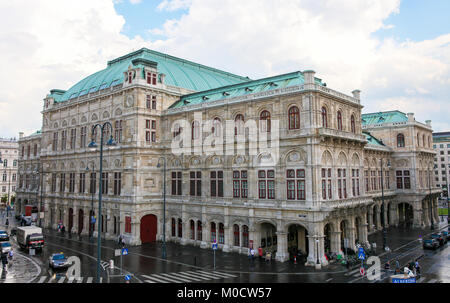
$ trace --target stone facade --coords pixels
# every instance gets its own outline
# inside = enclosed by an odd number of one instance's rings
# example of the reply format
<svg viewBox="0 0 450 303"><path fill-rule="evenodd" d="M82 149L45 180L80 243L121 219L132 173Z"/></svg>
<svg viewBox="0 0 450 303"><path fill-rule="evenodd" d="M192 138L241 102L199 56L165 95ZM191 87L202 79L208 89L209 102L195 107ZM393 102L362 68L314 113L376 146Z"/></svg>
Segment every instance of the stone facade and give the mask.
<svg viewBox="0 0 450 303"><path fill-rule="evenodd" d="M14 138L9 139L5 138L0 138L0 157L2 161L0 164L2 178L0 180L0 191L2 198L3 196L7 205L11 205L12 199L15 195L16 186L17 180L18 162L18 141Z"/></svg>
<svg viewBox="0 0 450 303"><path fill-rule="evenodd" d="M239 83L196 93L189 89L167 84L156 63L140 68L134 60L123 73L122 83L61 102L56 101L64 91L53 90L44 103L40 158L45 174L44 182L45 225L54 228L60 220L74 233L88 234L94 232L89 225L89 211L98 212L99 152L88 149L93 124L109 122L114 126L111 134L118 143L113 147L103 147L103 172L108 174L107 190L102 196L103 233L106 238L114 239L121 233L131 245L162 239L164 216L167 241L209 248L212 241L217 240L219 249L247 254L251 246L273 254L278 261L287 261L298 249L307 254L307 264L327 264L324 251L340 252L348 238L349 247L355 249L356 242L366 243L368 233L386 226L412 222L416 226L428 225L427 200L435 203L439 189L424 186L424 175L435 154L430 146L418 146L414 143L415 131L431 136L431 126L408 120L404 125L364 125L359 91L355 90L352 97L329 89L310 70L254 81L241 79ZM201 130L222 144L213 143L216 153L204 153L202 142L181 139L180 133L196 134L197 121ZM239 116L244 122L242 137L233 123L234 134L226 135L226 121L236 121ZM253 148L249 141L252 135L270 139L266 148ZM407 143L402 149L395 146L397 132L403 132ZM159 74L156 83L145 79L143 70ZM92 169L97 173L94 193L89 189ZM184 151L180 154L174 152L173 143ZM270 132L262 121L270 120ZM179 121L186 121L180 130L177 126ZM395 187L398 177L403 188ZM381 158L384 170L381 182ZM402 171L402 176L396 177L396 170ZM206 121L221 121L211 125Z"/></svg>

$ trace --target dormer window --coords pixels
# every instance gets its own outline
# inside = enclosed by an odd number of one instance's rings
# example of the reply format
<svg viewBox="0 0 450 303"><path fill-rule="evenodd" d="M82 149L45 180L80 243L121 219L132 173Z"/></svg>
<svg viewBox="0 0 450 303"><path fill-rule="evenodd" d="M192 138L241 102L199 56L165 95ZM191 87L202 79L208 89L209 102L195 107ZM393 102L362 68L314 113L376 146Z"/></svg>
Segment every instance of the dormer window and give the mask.
<svg viewBox="0 0 450 303"><path fill-rule="evenodd" d="M271 87L275 87L279 85L273 82L271 82L269 84Z"/></svg>
<svg viewBox="0 0 450 303"><path fill-rule="evenodd" d="M229 96L230 94L226 92L223 92L223 96Z"/></svg>
<svg viewBox="0 0 450 303"><path fill-rule="evenodd" d="M205 101L209 99L207 96L203 96L202 99L203 100Z"/></svg>
<svg viewBox="0 0 450 303"><path fill-rule="evenodd" d="M147 72L147 83L149 84L156 85L157 83L157 74L152 72Z"/></svg>
<svg viewBox="0 0 450 303"><path fill-rule="evenodd" d="M254 91L248 87L246 87L245 90L247 92L249 92Z"/></svg>
<svg viewBox="0 0 450 303"><path fill-rule="evenodd" d="M380 123L384 121L385 119L383 117L379 117L378 122Z"/></svg>
<svg viewBox="0 0 450 303"><path fill-rule="evenodd" d="M130 72L128 74L128 82L131 83L133 78L133 74L134 73Z"/></svg>
<svg viewBox="0 0 450 303"><path fill-rule="evenodd" d="M186 105L190 103L191 102L187 100L183 100L183 103Z"/></svg>

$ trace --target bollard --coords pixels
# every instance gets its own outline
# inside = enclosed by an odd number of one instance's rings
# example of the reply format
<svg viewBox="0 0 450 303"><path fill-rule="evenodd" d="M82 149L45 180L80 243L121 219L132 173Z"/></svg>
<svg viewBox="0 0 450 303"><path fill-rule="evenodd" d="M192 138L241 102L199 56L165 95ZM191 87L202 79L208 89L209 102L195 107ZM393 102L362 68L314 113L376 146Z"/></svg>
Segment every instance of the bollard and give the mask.
<svg viewBox="0 0 450 303"><path fill-rule="evenodd" d="M110 260L110 262L109 266L111 270L114 270L114 260Z"/></svg>

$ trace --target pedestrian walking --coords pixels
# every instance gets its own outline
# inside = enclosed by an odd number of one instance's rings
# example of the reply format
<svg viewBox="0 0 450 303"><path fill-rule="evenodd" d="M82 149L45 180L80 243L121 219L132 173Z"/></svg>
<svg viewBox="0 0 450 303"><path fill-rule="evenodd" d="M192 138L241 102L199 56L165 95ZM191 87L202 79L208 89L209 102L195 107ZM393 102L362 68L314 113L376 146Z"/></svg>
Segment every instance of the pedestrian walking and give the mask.
<svg viewBox="0 0 450 303"><path fill-rule="evenodd" d="M416 275L420 277L420 266L418 260L417 261L416 259L415 264Z"/></svg>
<svg viewBox="0 0 450 303"><path fill-rule="evenodd" d="M8 228L9 225L9 221L7 217L5 224Z"/></svg>
<svg viewBox="0 0 450 303"><path fill-rule="evenodd" d="M8 263L7 254L6 254L2 252L1 255L0 259L1 257L2 266L3 270L6 270L6 267Z"/></svg>
<svg viewBox="0 0 450 303"><path fill-rule="evenodd" d="M395 267L396 265L395 271L396 273L400 273L400 264L398 260L395 261Z"/></svg>
<svg viewBox="0 0 450 303"><path fill-rule="evenodd" d="M65 232L65 227L66 226L62 225L61 230L62 235L64 236Z"/></svg>
<svg viewBox="0 0 450 303"><path fill-rule="evenodd" d="M259 247L258 250L259 259L261 262L263 255L263 251L261 247Z"/></svg>
<svg viewBox="0 0 450 303"><path fill-rule="evenodd" d="M252 262L254 260L255 256L255 251L252 247L250 251Z"/></svg>

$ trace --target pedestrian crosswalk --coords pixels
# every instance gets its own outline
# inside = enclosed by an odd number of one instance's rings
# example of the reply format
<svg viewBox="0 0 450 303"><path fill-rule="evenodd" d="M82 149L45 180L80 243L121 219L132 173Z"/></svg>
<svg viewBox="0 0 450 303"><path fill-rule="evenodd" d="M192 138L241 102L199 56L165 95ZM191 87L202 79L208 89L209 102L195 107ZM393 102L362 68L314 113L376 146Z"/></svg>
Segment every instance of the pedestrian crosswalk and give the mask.
<svg viewBox="0 0 450 303"><path fill-rule="evenodd" d="M139 275L140 280L146 283L195 283L226 279L237 278L238 276L227 273L215 271L209 271L197 270L195 271L174 272L166 273L159 273L143 275ZM35 283L94 283L96 280L92 277L71 277L69 278L65 276L42 276L36 280Z"/></svg>
<svg viewBox="0 0 450 303"><path fill-rule="evenodd" d="M65 276L60 277L46 276L42 276L35 282L38 283L93 283L95 278L91 277L85 277L87 278L81 277L71 277L69 278ZM102 278L100 278L100 282L102 283Z"/></svg>
<svg viewBox="0 0 450 303"><path fill-rule="evenodd" d="M148 283L195 283L216 280L234 278L238 277L238 276L226 273L214 271L186 271L184 272L160 273L157 274L141 275L143 282Z"/></svg>

